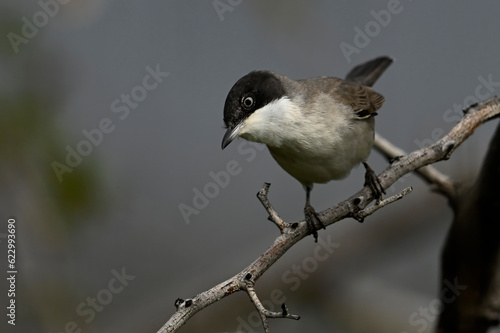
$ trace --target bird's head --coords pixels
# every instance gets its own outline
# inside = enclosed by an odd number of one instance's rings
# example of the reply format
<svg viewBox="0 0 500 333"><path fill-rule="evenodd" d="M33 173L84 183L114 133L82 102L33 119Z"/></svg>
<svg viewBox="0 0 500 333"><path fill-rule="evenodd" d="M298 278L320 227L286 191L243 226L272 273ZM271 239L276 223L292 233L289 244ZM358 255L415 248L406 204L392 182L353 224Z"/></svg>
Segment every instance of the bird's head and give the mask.
<svg viewBox="0 0 500 333"><path fill-rule="evenodd" d="M235 138L241 134L247 124L247 121L251 115L260 110L272 102L285 97L285 91L283 83L280 77L275 73L268 71L253 71L239 79L234 85L230 91L226 99L224 109L224 123L227 130L222 141L222 150L231 143Z"/></svg>

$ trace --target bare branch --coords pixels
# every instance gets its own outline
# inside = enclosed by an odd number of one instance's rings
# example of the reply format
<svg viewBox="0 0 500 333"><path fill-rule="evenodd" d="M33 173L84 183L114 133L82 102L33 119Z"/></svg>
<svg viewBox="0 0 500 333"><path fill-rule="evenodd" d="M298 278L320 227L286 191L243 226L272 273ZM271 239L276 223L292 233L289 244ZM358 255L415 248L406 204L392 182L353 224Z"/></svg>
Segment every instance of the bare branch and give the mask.
<svg viewBox="0 0 500 333"><path fill-rule="evenodd" d="M414 171L426 182L436 187L436 191L443 194L452 202L457 196L456 190L457 191L455 182L448 176L442 173L432 166L428 165ZM375 135L374 148L387 158L390 162L398 159L407 153L394 145L377 133Z"/></svg>
<svg viewBox="0 0 500 333"><path fill-rule="evenodd" d="M360 222L362 222L365 218L381 208L393 202L401 199L405 196L413 191L413 187L408 187L404 189L404 190L397 194L381 201L360 211L356 213L353 217Z"/></svg>
<svg viewBox="0 0 500 333"><path fill-rule="evenodd" d="M269 215L268 219L272 222L275 223L282 233L286 227L289 227L289 224L283 221L271 205L271 204L267 197L271 183L265 183L264 187L257 193L257 196L260 201L263 205Z"/></svg>
<svg viewBox="0 0 500 333"><path fill-rule="evenodd" d="M254 283L251 278L252 278L249 273L245 278L245 288L252 302L255 306L260 316L266 333L270 333L270 329L268 323L267 318L285 318L297 320L300 319L300 316L296 315L289 314L285 303L282 304L282 312L275 312L267 310L263 305L258 297L254 287Z"/></svg>
<svg viewBox="0 0 500 333"><path fill-rule="evenodd" d="M259 194L259 198L270 215L271 219L281 230L281 235L277 237L269 249L241 272L231 278L208 290L199 294L188 301L176 302L177 310L158 333L176 332L182 325L198 311L221 299L235 292L246 288L248 293L248 287L241 283L247 275L251 274L253 284L291 247L310 233L304 221L289 223L283 222L272 208L267 198L269 184L266 184ZM470 136L477 127L486 121L500 115L500 100L497 96L485 102L474 106L466 111L463 119L447 134L441 140L430 146L414 151L395 160L379 175L380 183L385 190L401 177L406 174L438 161L448 159L456 148ZM369 187L365 187L349 198L320 213L322 219L325 226L332 224L348 217L354 217L365 209L374 198ZM428 181L439 186L444 178L434 172L426 173ZM255 303L256 298L252 298L253 288L250 296ZM261 310L259 313L270 314Z"/></svg>

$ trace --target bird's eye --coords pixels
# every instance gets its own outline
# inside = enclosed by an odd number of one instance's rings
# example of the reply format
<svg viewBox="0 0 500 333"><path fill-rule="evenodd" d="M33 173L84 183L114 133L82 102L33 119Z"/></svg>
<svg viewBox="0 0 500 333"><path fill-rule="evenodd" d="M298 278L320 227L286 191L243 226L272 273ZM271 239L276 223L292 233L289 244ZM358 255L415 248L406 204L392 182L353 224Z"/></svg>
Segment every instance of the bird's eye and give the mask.
<svg viewBox="0 0 500 333"><path fill-rule="evenodd" d="M255 101L253 97L251 96L244 96L242 100L242 105L245 109L249 109L253 107L255 103Z"/></svg>

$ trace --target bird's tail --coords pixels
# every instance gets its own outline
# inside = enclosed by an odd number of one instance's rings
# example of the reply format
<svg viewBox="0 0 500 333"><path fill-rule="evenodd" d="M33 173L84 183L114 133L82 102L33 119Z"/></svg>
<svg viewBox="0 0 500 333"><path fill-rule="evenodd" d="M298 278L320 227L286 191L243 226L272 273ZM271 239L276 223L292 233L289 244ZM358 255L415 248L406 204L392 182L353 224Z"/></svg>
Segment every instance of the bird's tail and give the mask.
<svg viewBox="0 0 500 333"><path fill-rule="evenodd" d="M366 86L372 86L394 60L394 59L387 56L382 56L369 61L365 63L359 65L354 68L347 74L345 79L348 81L356 82Z"/></svg>

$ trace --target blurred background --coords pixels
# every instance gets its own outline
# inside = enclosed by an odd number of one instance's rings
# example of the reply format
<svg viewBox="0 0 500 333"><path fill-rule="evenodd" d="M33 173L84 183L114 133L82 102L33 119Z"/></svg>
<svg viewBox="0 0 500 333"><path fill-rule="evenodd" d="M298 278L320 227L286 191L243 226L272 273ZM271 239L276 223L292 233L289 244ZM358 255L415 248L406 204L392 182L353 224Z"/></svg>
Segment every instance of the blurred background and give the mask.
<svg viewBox="0 0 500 333"><path fill-rule="evenodd" d="M264 147L237 140L222 152L220 146L223 134L222 111L226 95L238 78L255 69L269 69L296 79L326 75L343 77L353 66L383 54L397 59L374 87L387 98L377 118L376 131L408 152L438 140L460 119L462 107L500 92L498 1L265 1L221 0L211 1L1 0L0 9L0 159L1 205L0 244L3 276L7 276L7 220L13 216L16 221L16 326L8 325L4 314L0 322L1 332L156 332L173 313L175 298L190 298L239 272L268 248L278 234L255 195L265 182L272 183L269 198L280 215L287 221L302 220L305 195L299 183L279 168ZM439 257L453 215L445 200L414 176L406 176L388 190L388 196L411 185L414 193L369 217L363 224L348 219L319 232L320 242L316 244L310 236L295 246L257 282L256 288L265 305L274 311L285 301L291 312L302 316L299 321L279 319L269 321L273 332L431 332L440 310L436 300L440 292ZM237 293L199 312L179 332L263 332L258 316L245 293ZM496 124L495 120L479 128L447 161L436 164L437 169L467 183L474 181ZM363 185L363 168L358 168L345 180L314 187L312 205L320 211L352 195ZM380 173L388 163L374 151L369 159L371 167ZM9 285L4 277L0 285L0 307L5 315Z"/></svg>

